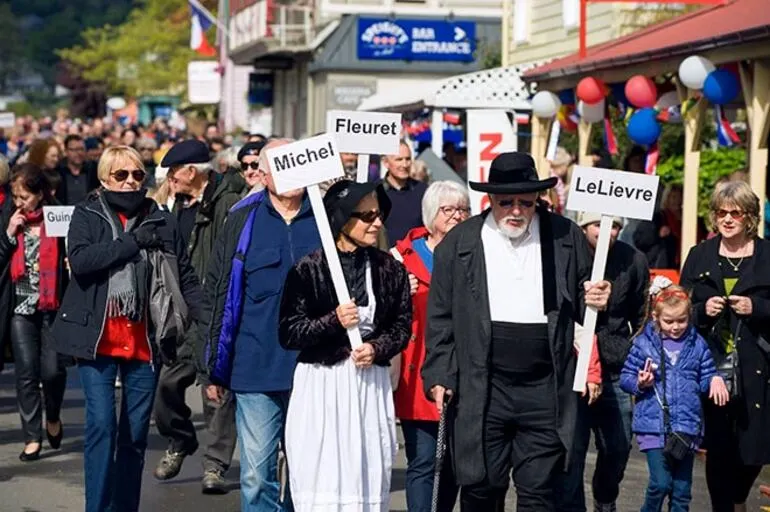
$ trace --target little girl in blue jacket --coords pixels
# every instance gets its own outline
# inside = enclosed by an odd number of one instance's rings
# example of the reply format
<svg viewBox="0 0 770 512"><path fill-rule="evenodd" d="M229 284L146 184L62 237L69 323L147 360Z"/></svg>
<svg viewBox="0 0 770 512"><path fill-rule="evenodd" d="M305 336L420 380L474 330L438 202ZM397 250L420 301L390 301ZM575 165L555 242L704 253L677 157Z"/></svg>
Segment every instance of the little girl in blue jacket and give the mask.
<svg viewBox="0 0 770 512"><path fill-rule="evenodd" d="M679 286L670 285L650 298L650 310L652 318L635 338L620 378L621 388L635 396L632 428L637 437L639 448L648 457L649 481L641 512L660 512L666 496L670 496L670 512L689 511L694 455L703 433L701 396L707 393L717 405L724 405L730 398L723 379L717 375L714 361L706 342L690 323L691 301L686 291ZM663 452L667 437L678 434L678 441L684 440L689 449L680 460ZM665 358L665 390L661 381L661 358ZM669 427L665 422L663 406L667 402L669 412Z"/></svg>

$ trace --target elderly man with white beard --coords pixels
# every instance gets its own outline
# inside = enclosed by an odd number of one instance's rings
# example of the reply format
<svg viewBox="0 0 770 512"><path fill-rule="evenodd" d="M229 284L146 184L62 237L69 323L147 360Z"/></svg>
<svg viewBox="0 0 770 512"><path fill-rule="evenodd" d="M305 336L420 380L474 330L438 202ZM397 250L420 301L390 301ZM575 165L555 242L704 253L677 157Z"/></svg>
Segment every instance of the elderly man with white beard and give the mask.
<svg viewBox="0 0 770 512"><path fill-rule="evenodd" d="M576 224L551 212L538 200L541 193L555 185L556 179L538 180L534 161L529 154L515 152L498 155L491 164L488 183L469 183L472 189L489 194L491 208L454 228L436 249L427 316L426 357L422 372L426 392L439 408L448 407L451 445L457 482L461 487L461 511L502 511L511 476L516 487L518 512L555 511L555 477L566 468L576 420L577 394L571 390L577 362L573 344L575 322L582 322L586 305L605 309L611 290L610 282L589 283L591 264L587 238Z"/></svg>

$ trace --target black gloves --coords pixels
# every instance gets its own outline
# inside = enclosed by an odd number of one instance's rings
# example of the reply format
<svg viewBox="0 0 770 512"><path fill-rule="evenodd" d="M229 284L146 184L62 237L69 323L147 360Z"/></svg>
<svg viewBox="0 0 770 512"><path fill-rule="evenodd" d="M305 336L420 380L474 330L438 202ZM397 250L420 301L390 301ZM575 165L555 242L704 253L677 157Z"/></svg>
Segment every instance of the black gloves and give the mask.
<svg viewBox="0 0 770 512"><path fill-rule="evenodd" d="M163 241L158 232L156 224L145 224L133 231L133 235L140 249L162 249L164 246Z"/></svg>

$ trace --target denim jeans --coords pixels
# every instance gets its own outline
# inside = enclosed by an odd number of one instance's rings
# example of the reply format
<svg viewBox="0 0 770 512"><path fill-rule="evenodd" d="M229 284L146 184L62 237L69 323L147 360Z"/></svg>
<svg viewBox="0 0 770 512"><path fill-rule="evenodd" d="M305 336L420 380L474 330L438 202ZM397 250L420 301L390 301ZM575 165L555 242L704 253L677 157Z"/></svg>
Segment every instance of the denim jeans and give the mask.
<svg viewBox="0 0 770 512"><path fill-rule="evenodd" d="M80 360L77 365L86 401L86 420L84 440L84 452L86 512L135 512L139 510L142 474L150 420L157 380L157 374L149 363L101 356L92 361ZM122 393L119 425L116 418L115 395L115 379L119 372L122 385Z"/></svg>
<svg viewBox="0 0 770 512"><path fill-rule="evenodd" d="M438 422L428 421L402 420L401 425L404 437L407 461L406 480L406 489L407 509L411 512L430 512L434 482L438 428ZM447 450L441 472L439 492L438 512L449 512L453 510L457 495L458 489L454 479L450 456Z"/></svg>
<svg viewBox="0 0 770 512"><path fill-rule="evenodd" d="M684 460L676 461L665 456L662 449L653 449L646 452L649 474L649 481L643 506L640 512L661 512L665 498L669 495L669 512L688 512L691 499L691 494L694 454L689 454Z"/></svg>
<svg viewBox="0 0 770 512"><path fill-rule="evenodd" d="M280 496L280 483L278 477L278 459L279 445L283 440L286 415L290 393L286 391L265 393L235 393L237 434L240 447L241 482L241 512L269 512L282 511L289 512L293 510L288 486L282 503Z"/></svg>
<svg viewBox="0 0 770 512"><path fill-rule="evenodd" d="M619 486L622 480L631 449L632 435L631 429L632 419L631 396L620 389L619 380L606 378L603 383L601 396L597 402L588 407L587 399L580 399L570 464L566 472L559 475L557 487L558 510L565 512L585 512L586 508L583 482L586 456L589 448L591 434L593 430L597 451L597 460L592 482L592 490L595 502L602 504L614 504L619 494Z"/></svg>

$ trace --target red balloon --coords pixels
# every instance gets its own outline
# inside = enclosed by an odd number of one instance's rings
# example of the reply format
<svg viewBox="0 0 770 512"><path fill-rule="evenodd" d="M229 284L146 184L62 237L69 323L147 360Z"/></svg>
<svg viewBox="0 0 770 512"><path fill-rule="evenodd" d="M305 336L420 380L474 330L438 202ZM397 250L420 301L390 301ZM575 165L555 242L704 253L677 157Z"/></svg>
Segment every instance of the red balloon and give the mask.
<svg viewBox="0 0 770 512"><path fill-rule="evenodd" d="M631 104L638 108L650 108L654 107L657 101L657 88L652 79L642 75L636 75L629 79L625 86L625 93L626 97Z"/></svg>
<svg viewBox="0 0 770 512"><path fill-rule="evenodd" d="M591 105L598 103L604 99L607 94L607 88L603 81L593 77L588 77L581 79L577 86L576 92L578 99L582 100L585 103Z"/></svg>

